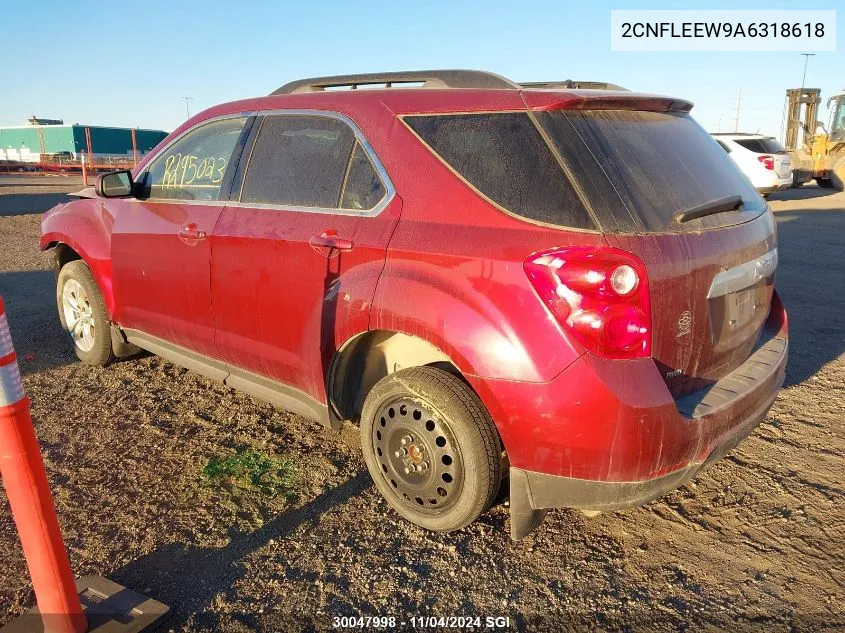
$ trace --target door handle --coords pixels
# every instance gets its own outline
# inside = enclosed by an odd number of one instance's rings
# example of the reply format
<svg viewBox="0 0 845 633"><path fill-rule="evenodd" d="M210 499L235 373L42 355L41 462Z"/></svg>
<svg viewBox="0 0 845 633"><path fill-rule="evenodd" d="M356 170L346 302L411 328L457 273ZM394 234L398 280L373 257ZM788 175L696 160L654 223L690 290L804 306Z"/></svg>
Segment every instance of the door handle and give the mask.
<svg viewBox="0 0 845 633"><path fill-rule="evenodd" d="M196 224L190 224L178 230L178 236L184 241L193 241L206 239L207 235L206 232L198 229Z"/></svg>
<svg viewBox="0 0 845 633"><path fill-rule="evenodd" d="M351 251L355 245L352 240L339 237L334 232L326 231L321 234L312 236L308 242L314 249L327 248L338 251Z"/></svg>

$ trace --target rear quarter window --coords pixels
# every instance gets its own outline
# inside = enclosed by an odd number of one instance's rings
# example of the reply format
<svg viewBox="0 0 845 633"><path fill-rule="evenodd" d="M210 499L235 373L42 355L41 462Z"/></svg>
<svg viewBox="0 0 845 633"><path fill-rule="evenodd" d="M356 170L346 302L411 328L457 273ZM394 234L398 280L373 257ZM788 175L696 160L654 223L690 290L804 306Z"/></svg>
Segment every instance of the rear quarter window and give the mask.
<svg viewBox="0 0 845 633"><path fill-rule="evenodd" d="M476 114L415 115L403 117L405 122L437 156L478 192L504 210L530 220L558 226L585 229L596 229L595 224L564 174L561 166L527 113L484 113Z"/></svg>

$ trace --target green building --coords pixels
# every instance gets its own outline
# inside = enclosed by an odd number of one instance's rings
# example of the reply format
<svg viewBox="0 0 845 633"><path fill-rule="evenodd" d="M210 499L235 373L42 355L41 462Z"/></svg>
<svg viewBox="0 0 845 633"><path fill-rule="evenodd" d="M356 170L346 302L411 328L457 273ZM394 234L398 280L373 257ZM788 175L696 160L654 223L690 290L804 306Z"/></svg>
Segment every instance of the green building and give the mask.
<svg viewBox="0 0 845 633"><path fill-rule="evenodd" d="M33 118L30 125L22 126L0 127L0 160L31 162L48 162L57 157L78 159L81 152L89 153L89 148L95 159L106 158L129 159L133 159L133 131L134 133L134 148L139 158L148 152L167 136L167 132L159 130L152 130L64 124L60 121L51 121Z"/></svg>

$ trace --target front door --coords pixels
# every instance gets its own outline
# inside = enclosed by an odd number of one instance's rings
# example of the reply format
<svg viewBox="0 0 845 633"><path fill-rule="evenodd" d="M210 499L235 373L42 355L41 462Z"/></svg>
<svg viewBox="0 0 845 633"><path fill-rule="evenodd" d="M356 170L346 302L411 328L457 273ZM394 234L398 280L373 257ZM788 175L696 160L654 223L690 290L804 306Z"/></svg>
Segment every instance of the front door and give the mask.
<svg viewBox="0 0 845 633"><path fill-rule="evenodd" d="M246 121L243 116L199 124L161 152L136 179L136 198L110 199L104 203L114 218L112 233L112 271L116 304L116 321L124 328L143 332L208 356L217 357L211 309L210 276L210 237L225 204L225 184L231 159Z"/></svg>
<svg viewBox="0 0 845 633"><path fill-rule="evenodd" d="M334 351L350 335L368 329L370 305L385 259L387 245L401 209L386 175L359 132L341 117L313 114L269 115L255 124L260 126L248 160L239 198L224 209L212 237L212 289L217 346L223 359L233 366L259 374L295 388L325 403L325 376Z"/></svg>

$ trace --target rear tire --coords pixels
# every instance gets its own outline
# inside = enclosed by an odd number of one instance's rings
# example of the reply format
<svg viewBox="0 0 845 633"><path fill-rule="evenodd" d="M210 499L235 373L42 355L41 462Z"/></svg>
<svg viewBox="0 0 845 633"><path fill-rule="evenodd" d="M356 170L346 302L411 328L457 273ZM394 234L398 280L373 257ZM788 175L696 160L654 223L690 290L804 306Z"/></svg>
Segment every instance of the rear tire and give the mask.
<svg viewBox="0 0 845 633"><path fill-rule="evenodd" d="M379 492L400 515L415 524L432 531L454 531L471 523L491 505L499 489L503 468L501 444L491 418L475 393L461 380L448 372L431 367L417 367L398 371L383 378L371 389L364 403L360 428L364 459Z"/></svg>
<svg viewBox="0 0 845 633"><path fill-rule="evenodd" d="M816 178L815 180L817 185L822 188L834 188L833 182L828 178Z"/></svg>
<svg viewBox="0 0 845 633"><path fill-rule="evenodd" d="M112 346L109 317L103 298L88 266L81 260L74 260L62 267L57 278L57 301L60 320L63 328L70 336L77 358L86 365L105 366L114 359Z"/></svg>
<svg viewBox="0 0 845 633"><path fill-rule="evenodd" d="M830 179L832 186L840 191L845 191L845 156L837 160L833 166Z"/></svg>

